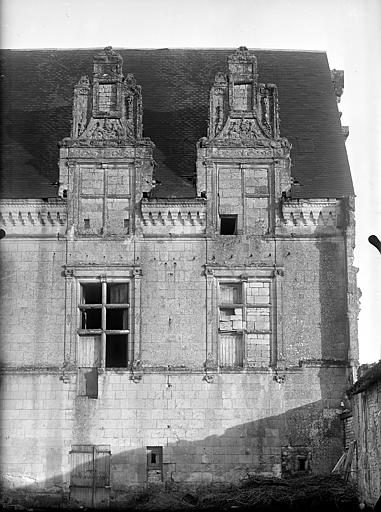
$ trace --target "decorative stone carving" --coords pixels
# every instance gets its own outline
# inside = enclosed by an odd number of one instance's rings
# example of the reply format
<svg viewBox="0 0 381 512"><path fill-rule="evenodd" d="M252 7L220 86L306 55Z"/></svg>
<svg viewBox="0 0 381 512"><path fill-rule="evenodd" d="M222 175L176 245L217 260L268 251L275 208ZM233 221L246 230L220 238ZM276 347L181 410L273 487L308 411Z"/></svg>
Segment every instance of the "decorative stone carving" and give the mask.
<svg viewBox="0 0 381 512"><path fill-rule="evenodd" d="M66 229L67 215L67 208L66 201L58 200L49 200L48 202L41 200L0 200L0 225L6 227L9 234L43 234L56 236L58 234L63 235Z"/></svg>
<svg viewBox="0 0 381 512"><path fill-rule="evenodd" d="M280 137L279 126L278 99L277 87L273 84L258 84L257 65L256 57L246 47L240 47L228 60L229 71L228 76L217 72L210 96L209 125L207 140L203 139L201 143L202 147L213 146L241 146L285 148L289 147L288 142Z"/></svg>
<svg viewBox="0 0 381 512"><path fill-rule="evenodd" d="M288 200L282 203L280 223L286 226L295 227L317 227L326 228L330 227L335 228L337 227L340 215L340 204L336 199L332 200Z"/></svg>
<svg viewBox="0 0 381 512"><path fill-rule="evenodd" d="M337 103L339 103L340 102L344 87L344 71L342 70L338 70L335 69L331 70L331 79L335 94L337 99Z"/></svg>
<svg viewBox="0 0 381 512"><path fill-rule="evenodd" d="M100 140L115 139L124 138L127 136L132 136L132 131L131 127L122 126L120 119L107 119L92 119L86 132L84 136L88 138L96 139ZM127 127L129 131L127 135Z"/></svg>
<svg viewBox="0 0 381 512"><path fill-rule="evenodd" d="M83 133L86 127L88 122L89 110L89 102L90 82L88 76L82 76L78 83L74 89L73 114L72 133L72 137L76 138Z"/></svg>
<svg viewBox="0 0 381 512"><path fill-rule="evenodd" d="M144 233L151 233L178 235L195 235L204 233L205 229L206 213L206 203L202 200L143 200L141 206L141 216Z"/></svg>
<svg viewBox="0 0 381 512"><path fill-rule="evenodd" d="M93 74L93 83L85 76L81 77L74 90L73 119L71 137L63 140L61 146L99 147L129 145L138 141L150 143L149 139L143 139L142 114L143 113L141 87L137 84L133 75L129 74L124 78L122 72L122 57L111 48L108 47L94 57Z"/></svg>

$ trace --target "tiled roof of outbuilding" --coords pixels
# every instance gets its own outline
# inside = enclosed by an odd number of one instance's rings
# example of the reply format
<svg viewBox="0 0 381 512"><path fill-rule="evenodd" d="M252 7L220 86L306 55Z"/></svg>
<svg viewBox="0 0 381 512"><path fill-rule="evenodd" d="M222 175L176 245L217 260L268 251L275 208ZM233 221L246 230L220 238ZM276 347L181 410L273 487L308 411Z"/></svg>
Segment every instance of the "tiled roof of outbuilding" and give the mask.
<svg viewBox="0 0 381 512"><path fill-rule="evenodd" d="M32 198L57 196L57 188L52 184L58 181L58 153L57 142L69 135L72 110L73 87L82 75L92 76L92 59L97 50L5 50L1 51L3 88L2 105L3 124L2 147L2 198ZM157 196L188 197L195 195L190 180L195 171L196 141L206 135L210 89L217 71L227 72L227 58L234 50L167 50L118 50L124 61L124 74L133 73L142 87L144 112L144 136L151 138L156 146L155 158L158 163L156 174L161 183L157 188ZM353 195L353 188L335 95L333 91L326 53L320 52L253 50L258 60L259 81L265 83L274 83L278 85L281 135L291 141L292 175L300 185L294 188L293 197L310 198L329 198Z"/></svg>

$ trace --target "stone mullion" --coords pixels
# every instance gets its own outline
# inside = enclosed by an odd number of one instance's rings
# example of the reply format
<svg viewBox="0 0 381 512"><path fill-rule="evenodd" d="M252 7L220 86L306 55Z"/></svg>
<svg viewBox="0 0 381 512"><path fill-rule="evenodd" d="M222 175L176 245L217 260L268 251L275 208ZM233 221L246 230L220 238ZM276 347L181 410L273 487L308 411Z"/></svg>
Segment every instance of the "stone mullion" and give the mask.
<svg viewBox="0 0 381 512"><path fill-rule="evenodd" d="M243 354L243 368L247 368L247 352L248 354L247 345L248 341L247 328L247 295L246 297L247 291L247 281L242 281L242 290L241 292L242 296L241 301L243 306L242 309L242 321L243 325L242 340L243 348L242 346Z"/></svg>
<svg viewBox="0 0 381 512"><path fill-rule="evenodd" d="M106 311L107 293L107 282L105 277L102 277L102 305L101 320L102 324L101 345L101 367L106 368L106 335L105 331L107 326L106 325L106 315L107 309Z"/></svg>
<svg viewBox="0 0 381 512"><path fill-rule="evenodd" d="M105 234L108 230L108 204L107 200L108 192L108 185L107 181L108 175L107 176L108 165L106 164L102 164L101 169L102 167L103 175L103 199L102 220L102 234Z"/></svg>
<svg viewBox="0 0 381 512"><path fill-rule="evenodd" d="M271 300L272 322L271 347L270 360L270 365L273 367L282 366L284 359L283 330L283 277L280 273L276 273L274 280L271 287Z"/></svg>
<svg viewBox="0 0 381 512"><path fill-rule="evenodd" d="M77 335L76 331L77 319L77 313L76 306L78 301L76 291L76 282L72 271L66 269L65 276L65 321L64 344L64 367L70 368L76 364L76 357Z"/></svg>
<svg viewBox="0 0 381 512"><path fill-rule="evenodd" d="M273 162L268 168L268 185L269 189L268 206L268 229L269 233L274 233L275 227L275 213L276 209L275 200L275 166Z"/></svg>
<svg viewBox="0 0 381 512"><path fill-rule="evenodd" d="M216 282L212 270L206 268L206 364L208 368L212 368L214 369L218 367L218 304L216 294Z"/></svg>
<svg viewBox="0 0 381 512"><path fill-rule="evenodd" d="M132 347L129 351L129 358L131 356L128 361L130 363L141 359L142 351L141 326L141 279L142 275L140 269L135 269L134 278L131 282L130 297L130 313L129 311L130 319L131 331L129 335L129 344L132 344Z"/></svg>
<svg viewBox="0 0 381 512"><path fill-rule="evenodd" d="M242 218L241 222L240 231L241 234L246 234L247 232L246 221L246 192L245 188L246 182L246 168L240 163L239 165L241 177L241 192L242 202L241 209L242 207L241 214Z"/></svg>

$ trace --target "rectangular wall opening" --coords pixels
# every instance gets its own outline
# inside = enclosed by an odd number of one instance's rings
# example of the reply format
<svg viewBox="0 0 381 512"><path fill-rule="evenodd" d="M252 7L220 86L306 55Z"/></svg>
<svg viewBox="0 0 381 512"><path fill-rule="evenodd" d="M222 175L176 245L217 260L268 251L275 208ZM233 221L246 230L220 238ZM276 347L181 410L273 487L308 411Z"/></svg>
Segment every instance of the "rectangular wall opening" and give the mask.
<svg viewBox="0 0 381 512"><path fill-rule="evenodd" d="M161 482L163 479L163 446L147 446L147 482Z"/></svg>
<svg viewBox="0 0 381 512"><path fill-rule="evenodd" d="M237 233L237 215L221 215L220 218L220 234L223 235L236 235Z"/></svg>
<svg viewBox="0 0 381 512"><path fill-rule="evenodd" d="M123 368L127 367L128 362L127 345L127 337L124 335L106 335L106 368Z"/></svg>
<svg viewBox="0 0 381 512"><path fill-rule="evenodd" d="M89 355L92 350L91 340L97 335L105 350L105 359L103 363L106 368L126 368L133 359L133 348L130 341L129 298L129 284L125 282L121 283L105 282L91 282L89 283L81 283L81 299L79 307L81 323L78 331L82 345L79 354L83 353L88 367Z"/></svg>

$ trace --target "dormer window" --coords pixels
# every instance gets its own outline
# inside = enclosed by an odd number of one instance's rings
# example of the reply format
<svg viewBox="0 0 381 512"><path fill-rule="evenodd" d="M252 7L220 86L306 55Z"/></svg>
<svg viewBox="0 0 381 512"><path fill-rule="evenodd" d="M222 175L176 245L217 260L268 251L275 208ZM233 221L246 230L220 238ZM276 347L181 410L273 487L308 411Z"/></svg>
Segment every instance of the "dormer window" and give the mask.
<svg viewBox="0 0 381 512"><path fill-rule="evenodd" d="M234 84L233 93L233 109L237 111L247 112L252 110L252 91L253 87L251 83L246 83L242 84Z"/></svg>
<svg viewBox="0 0 381 512"><path fill-rule="evenodd" d="M108 114L117 110L117 88L116 84L99 84L98 97L98 113L104 113Z"/></svg>

